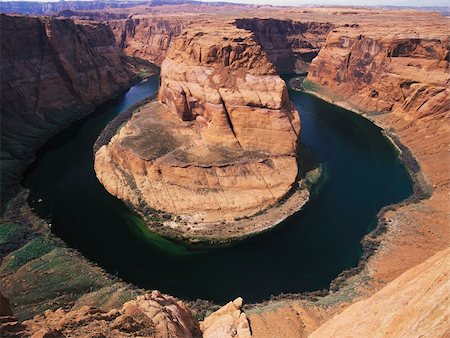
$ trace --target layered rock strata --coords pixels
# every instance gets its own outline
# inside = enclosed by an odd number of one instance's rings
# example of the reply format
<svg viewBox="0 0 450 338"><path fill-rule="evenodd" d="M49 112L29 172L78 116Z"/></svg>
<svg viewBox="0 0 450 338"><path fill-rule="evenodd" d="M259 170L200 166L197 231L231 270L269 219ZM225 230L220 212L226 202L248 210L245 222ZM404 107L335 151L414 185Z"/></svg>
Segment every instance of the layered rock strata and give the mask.
<svg viewBox="0 0 450 338"><path fill-rule="evenodd" d="M1 121L1 169L2 199L4 200L9 187L14 184L19 177L22 167L32 159L34 152L42 143L68 123L93 110L96 106L113 97L129 87L136 78L135 72L121 55L119 49L115 45L115 39L111 30L107 25L96 23L79 23L66 19L41 18L1 15L2 32L1 37Z"/></svg>
<svg viewBox="0 0 450 338"><path fill-rule="evenodd" d="M430 115L444 115L450 111L450 103L449 42L448 37L438 31L429 33L422 36L388 31L376 32L366 29L342 27L330 33L323 48L311 65L307 80L325 87L329 91L351 103L358 109L368 112L396 113L403 114L406 118L415 119Z"/></svg>
<svg viewBox="0 0 450 338"><path fill-rule="evenodd" d="M95 168L98 178L110 193L126 201L143 214L150 208L165 212L163 226L156 230L164 233L168 228L187 237L225 240L265 230L288 215L290 210L277 211L271 216L260 216L258 221L235 222L264 211L277 203L297 185L297 165L296 150L300 124L298 113L289 101L285 82L276 75L275 69L250 32L225 24L205 33L203 27L192 27L179 36L170 49L161 67L161 83L157 101L147 105L128 122L108 144L99 149L96 155ZM291 207L296 210L307 201L307 191L303 188L294 198Z"/></svg>
<svg viewBox="0 0 450 338"><path fill-rule="evenodd" d="M184 20L175 18L153 17L143 17L141 18L130 18L126 20L110 20L107 23L111 28L115 35L117 44L126 55L143 59L160 66L171 44L181 32L183 28L189 24L189 20Z"/></svg>
<svg viewBox="0 0 450 338"><path fill-rule="evenodd" d="M235 20L236 27L249 30L255 34L255 39L262 47L267 54L271 62L276 66L278 73L302 73L308 71L309 65L316 56L324 43L329 32L334 28L333 24L325 22L300 22L291 20L252 18L244 18Z"/></svg>
<svg viewBox="0 0 450 338"><path fill-rule="evenodd" d="M385 224L387 232L380 241L384 244L369 263L371 273L377 280L390 281L408 268L414 266L439 250L449 246L449 229L448 196L450 188L450 172L448 166L450 143L450 88L448 24L439 17L434 17L435 23L423 23L420 29L414 30L403 27L344 27L331 32L324 47L313 61L305 85L307 89L328 100L363 114L382 127L396 140L403 157L416 182L415 203L406 203L384 213L379 221Z"/></svg>

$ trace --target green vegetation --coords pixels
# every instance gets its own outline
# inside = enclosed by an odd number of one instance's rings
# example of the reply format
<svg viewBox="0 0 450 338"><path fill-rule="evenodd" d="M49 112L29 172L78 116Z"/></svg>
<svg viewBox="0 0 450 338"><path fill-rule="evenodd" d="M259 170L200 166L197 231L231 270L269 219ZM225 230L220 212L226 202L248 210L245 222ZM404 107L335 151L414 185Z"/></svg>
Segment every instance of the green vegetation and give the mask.
<svg viewBox="0 0 450 338"><path fill-rule="evenodd" d="M323 87L309 80L307 80L305 79L301 84L301 86L304 90L309 91L320 93L323 91Z"/></svg>
<svg viewBox="0 0 450 338"><path fill-rule="evenodd" d="M18 233L22 233L26 231L26 229L23 225L12 223L8 223L0 225L0 245L5 245L13 241L16 236Z"/></svg>
<svg viewBox="0 0 450 338"><path fill-rule="evenodd" d="M30 261L38 258L46 254L52 250L53 246L47 238L40 236L33 239L21 248L15 251L8 263L7 271L14 271Z"/></svg>
<svg viewBox="0 0 450 338"><path fill-rule="evenodd" d="M146 224L143 219L136 215L130 214L128 217L127 222L131 229L139 234L140 238L159 250L160 250L169 254L179 255L182 254L190 254L190 251L183 245L179 244L160 236L153 232L149 231ZM148 216L145 218L149 218L153 216ZM157 216L154 218L158 220Z"/></svg>

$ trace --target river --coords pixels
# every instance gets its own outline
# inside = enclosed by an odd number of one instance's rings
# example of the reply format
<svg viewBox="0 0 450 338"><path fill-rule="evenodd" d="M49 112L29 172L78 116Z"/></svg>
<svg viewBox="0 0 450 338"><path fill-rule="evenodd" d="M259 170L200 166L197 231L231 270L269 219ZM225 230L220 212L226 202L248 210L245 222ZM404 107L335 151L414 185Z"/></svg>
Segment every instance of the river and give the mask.
<svg viewBox="0 0 450 338"><path fill-rule="evenodd" d="M158 79L154 77L132 87L128 92L98 108L93 114L73 124L50 140L39 152L36 161L28 168L23 184L30 189L29 203L41 217L51 223L53 233L84 254L87 258L126 281L147 289L155 289L186 299L200 298L222 303L241 295L248 302L259 302L281 293L311 291L323 289L343 270L357 265L362 254L361 239L376 225L376 215L383 206L399 202L412 195L412 183L393 146L382 134L380 129L369 121L351 112L325 102L309 94L290 90L290 97L301 115L301 142L315 154L323 167L323 175L308 205L275 230L231 247L211 250L196 250L167 240L147 231L143 222L120 201L108 194L95 177L92 146L101 131L109 121L132 104L157 91Z"/></svg>

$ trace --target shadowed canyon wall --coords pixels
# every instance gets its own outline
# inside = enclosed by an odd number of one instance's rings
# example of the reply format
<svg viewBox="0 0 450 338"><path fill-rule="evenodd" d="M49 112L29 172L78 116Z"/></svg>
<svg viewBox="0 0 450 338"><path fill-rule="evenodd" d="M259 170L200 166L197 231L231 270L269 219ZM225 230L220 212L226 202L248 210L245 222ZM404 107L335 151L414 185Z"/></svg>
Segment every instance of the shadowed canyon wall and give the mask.
<svg viewBox="0 0 450 338"><path fill-rule="evenodd" d="M77 23L68 19L40 18L0 15L2 31L1 38L1 121L2 199L6 196L8 187L14 184L21 173L23 166L33 158L34 151L63 126L91 111L97 106L128 88L137 77L115 45L115 38L110 28L106 25L98 23Z"/></svg>
<svg viewBox="0 0 450 338"><path fill-rule="evenodd" d="M251 18L246 18L242 19L238 19L234 22L238 28L246 29L252 31L255 35L255 39L262 47L267 54L271 62L276 66L278 73L292 73L296 72L300 73L308 71L309 64L319 51L325 41L329 31L333 29L334 25L330 23L310 22L299 22L288 20Z"/></svg>
<svg viewBox="0 0 450 338"><path fill-rule="evenodd" d="M255 40L267 54L269 59L275 66L278 73L306 72L312 59L316 56L325 41L328 34L334 27L332 23L309 22L298 22L290 20L250 18L235 19L236 27L253 32ZM169 47L176 37L181 34L182 30L192 24L199 23L199 19L176 17L138 17L125 20L112 20L107 22L115 34L117 43L126 55L139 57L157 64L161 65Z"/></svg>
<svg viewBox="0 0 450 338"><path fill-rule="evenodd" d="M156 64L160 66L166 54L169 47L173 41L189 23L189 20L157 18L132 18L125 20L117 20L107 21L115 35L117 44L126 55L140 58Z"/></svg>

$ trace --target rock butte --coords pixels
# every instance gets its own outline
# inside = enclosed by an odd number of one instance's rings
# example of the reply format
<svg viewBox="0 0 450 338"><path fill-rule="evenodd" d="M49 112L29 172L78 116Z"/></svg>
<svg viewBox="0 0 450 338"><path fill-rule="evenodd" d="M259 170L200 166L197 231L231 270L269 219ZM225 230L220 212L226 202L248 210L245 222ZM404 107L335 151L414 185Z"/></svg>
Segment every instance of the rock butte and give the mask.
<svg viewBox="0 0 450 338"><path fill-rule="evenodd" d="M276 73L275 68L255 41L251 32L224 23L215 26L213 31L205 31L204 27L193 26L185 30L172 44L161 67L160 87L157 101L144 106L113 138L96 152L95 169L98 178L110 193L126 201L145 216L147 208L167 212L170 216L161 220L163 227L151 227L157 232L186 238L224 241L245 236L262 231L278 223L290 213L288 209L277 210L252 220L248 218L266 210L295 190L287 208L296 211L306 202L308 195L306 188L297 190L297 141L300 130L299 115L289 100L285 83ZM237 221L244 218L245 222Z"/></svg>

